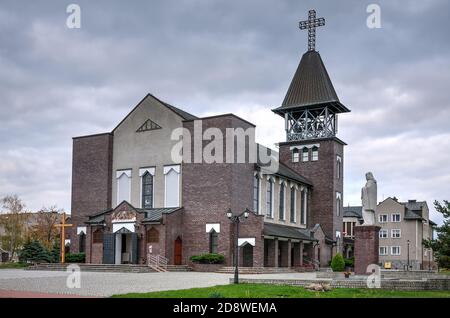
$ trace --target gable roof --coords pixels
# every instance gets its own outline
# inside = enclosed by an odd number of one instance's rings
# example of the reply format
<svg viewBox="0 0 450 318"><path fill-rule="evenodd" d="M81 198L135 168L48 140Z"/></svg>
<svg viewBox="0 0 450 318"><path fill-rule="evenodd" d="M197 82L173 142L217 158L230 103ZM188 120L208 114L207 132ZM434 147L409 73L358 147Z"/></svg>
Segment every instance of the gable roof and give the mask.
<svg viewBox="0 0 450 318"><path fill-rule="evenodd" d="M316 51L309 51L303 54L303 55L281 106L272 111L281 115L287 110L297 108L311 108L311 106L321 106L328 105L335 113L351 111L341 104L319 53Z"/></svg>
<svg viewBox="0 0 450 318"><path fill-rule="evenodd" d="M189 113L178 108L163 101L153 95L149 93L126 115L112 131L112 134L134 111L148 98L152 98L154 99L175 113L179 116L184 120L189 120L196 119L197 117Z"/></svg>

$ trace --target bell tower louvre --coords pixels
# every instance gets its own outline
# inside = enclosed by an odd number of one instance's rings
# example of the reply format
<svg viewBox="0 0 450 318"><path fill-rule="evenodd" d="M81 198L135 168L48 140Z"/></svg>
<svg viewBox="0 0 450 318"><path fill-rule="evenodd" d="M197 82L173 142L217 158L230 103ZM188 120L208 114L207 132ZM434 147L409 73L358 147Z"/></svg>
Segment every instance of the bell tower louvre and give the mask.
<svg viewBox="0 0 450 318"><path fill-rule="evenodd" d="M338 129L338 114L351 111L340 102L320 55L315 49L315 27L326 25L324 18L316 18L314 10L310 10L308 20L300 22L300 29L308 29L308 51L303 55L281 106L272 111L285 118L286 141L279 144L280 161L287 165L313 182L309 217L308 222L309 226L319 223L322 227L329 240L338 246L337 250L341 250L342 244L343 188L343 171L344 149L345 143L336 137Z"/></svg>

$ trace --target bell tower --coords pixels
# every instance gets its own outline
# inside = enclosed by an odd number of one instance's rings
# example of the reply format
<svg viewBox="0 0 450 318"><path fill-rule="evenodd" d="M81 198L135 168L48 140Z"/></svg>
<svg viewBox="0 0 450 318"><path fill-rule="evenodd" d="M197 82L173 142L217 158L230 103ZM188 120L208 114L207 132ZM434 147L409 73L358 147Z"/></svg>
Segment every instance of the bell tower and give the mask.
<svg viewBox="0 0 450 318"><path fill-rule="evenodd" d="M300 29L308 29L308 51L303 55L281 106L272 111L285 118L286 141L279 143L280 161L311 180L313 184L308 212L308 227L320 223L329 241L341 248L343 237L342 231L343 197L343 171L344 149L345 143L337 138L338 124L338 114L351 111L340 102L320 55L315 49L315 28L325 25L325 19L316 17L315 10L310 10L308 20L300 22Z"/></svg>

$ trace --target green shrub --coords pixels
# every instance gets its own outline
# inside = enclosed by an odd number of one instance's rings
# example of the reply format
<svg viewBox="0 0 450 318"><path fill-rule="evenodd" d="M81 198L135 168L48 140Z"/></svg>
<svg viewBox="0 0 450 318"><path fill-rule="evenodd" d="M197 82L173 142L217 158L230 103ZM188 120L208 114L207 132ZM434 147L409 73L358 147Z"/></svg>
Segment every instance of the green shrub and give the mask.
<svg viewBox="0 0 450 318"><path fill-rule="evenodd" d="M344 261L345 263L345 267L354 267L354 257L350 258L346 258Z"/></svg>
<svg viewBox="0 0 450 318"><path fill-rule="evenodd" d="M50 253L38 240L29 241L24 244L23 248L20 252L19 257L19 261L22 263L48 263L52 261L52 258Z"/></svg>
<svg viewBox="0 0 450 318"><path fill-rule="evenodd" d="M207 297L212 298L224 298L224 297L221 293L217 292L213 292Z"/></svg>
<svg viewBox="0 0 450 318"><path fill-rule="evenodd" d="M450 256L442 255L441 254L438 258L438 264L440 268L443 268L450 269Z"/></svg>
<svg viewBox="0 0 450 318"><path fill-rule="evenodd" d="M85 253L75 253L71 254L66 254L65 259L66 262L69 263L84 263L85 261Z"/></svg>
<svg viewBox="0 0 450 318"><path fill-rule="evenodd" d="M205 264L222 264L224 261L224 256L220 254L210 253L206 254L198 255L191 256L190 260L196 263Z"/></svg>
<svg viewBox="0 0 450 318"><path fill-rule="evenodd" d="M342 254L338 253L333 257L333 258L331 262L331 267L334 272L340 272L344 271L345 267L345 262L343 257Z"/></svg>

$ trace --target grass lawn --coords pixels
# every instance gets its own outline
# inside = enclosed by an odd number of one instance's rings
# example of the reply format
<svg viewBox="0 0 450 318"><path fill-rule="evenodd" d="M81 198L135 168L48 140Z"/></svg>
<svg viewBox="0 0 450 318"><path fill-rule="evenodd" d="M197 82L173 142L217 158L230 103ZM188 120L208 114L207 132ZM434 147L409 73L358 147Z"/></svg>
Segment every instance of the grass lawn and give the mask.
<svg viewBox="0 0 450 318"><path fill-rule="evenodd" d="M297 286L258 284L241 284L239 285L224 285L205 288L196 288L183 290L165 291L145 293L134 293L111 296L115 298L217 298L221 297L226 298L450 298L450 291L399 291L376 289L357 289L337 288L327 292L314 292L306 290L302 287Z"/></svg>
<svg viewBox="0 0 450 318"><path fill-rule="evenodd" d="M29 264L15 262L13 263L0 263L0 269L11 269L24 268L29 266Z"/></svg>

